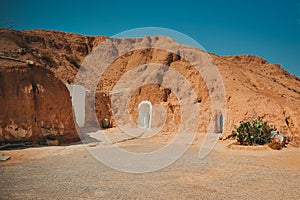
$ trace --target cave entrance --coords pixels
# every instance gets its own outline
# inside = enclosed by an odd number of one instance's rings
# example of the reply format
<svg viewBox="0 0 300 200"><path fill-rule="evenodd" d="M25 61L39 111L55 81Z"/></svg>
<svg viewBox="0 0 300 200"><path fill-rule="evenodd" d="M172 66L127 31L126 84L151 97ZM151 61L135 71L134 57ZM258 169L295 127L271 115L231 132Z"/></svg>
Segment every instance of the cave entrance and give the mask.
<svg viewBox="0 0 300 200"><path fill-rule="evenodd" d="M150 101L142 101L138 106L138 127L141 128L151 128L152 112L152 105Z"/></svg>

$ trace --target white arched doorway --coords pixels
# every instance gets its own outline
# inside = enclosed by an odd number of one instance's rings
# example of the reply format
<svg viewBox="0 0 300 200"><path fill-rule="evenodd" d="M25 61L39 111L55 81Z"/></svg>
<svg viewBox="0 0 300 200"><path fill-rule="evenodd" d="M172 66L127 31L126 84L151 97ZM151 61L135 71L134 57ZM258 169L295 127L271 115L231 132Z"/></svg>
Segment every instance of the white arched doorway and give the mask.
<svg viewBox="0 0 300 200"><path fill-rule="evenodd" d="M138 106L138 127L141 128L151 128L152 112L152 105L150 101L142 101Z"/></svg>
<svg viewBox="0 0 300 200"><path fill-rule="evenodd" d="M223 115L224 114L219 113L215 115L215 133L223 133L224 120Z"/></svg>

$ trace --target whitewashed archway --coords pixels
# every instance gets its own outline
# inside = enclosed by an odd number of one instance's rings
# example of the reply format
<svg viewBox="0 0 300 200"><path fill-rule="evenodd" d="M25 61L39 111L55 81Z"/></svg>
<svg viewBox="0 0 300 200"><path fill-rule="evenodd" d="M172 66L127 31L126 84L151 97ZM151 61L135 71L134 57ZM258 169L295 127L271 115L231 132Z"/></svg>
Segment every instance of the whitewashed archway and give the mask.
<svg viewBox="0 0 300 200"><path fill-rule="evenodd" d="M142 101L138 106L138 127L141 128L151 128L152 112L152 105L150 101Z"/></svg>

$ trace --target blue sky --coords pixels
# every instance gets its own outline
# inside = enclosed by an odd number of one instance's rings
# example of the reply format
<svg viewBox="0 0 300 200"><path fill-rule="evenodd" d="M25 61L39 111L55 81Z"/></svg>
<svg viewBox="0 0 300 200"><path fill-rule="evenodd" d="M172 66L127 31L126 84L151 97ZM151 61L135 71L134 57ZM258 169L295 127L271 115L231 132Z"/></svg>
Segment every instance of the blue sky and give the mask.
<svg viewBox="0 0 300 200"><path fill-rule="evenodd" d="M250 54L262 56L272 63L278 63L291 73L300 77L300 0L276 0L272 1L256 0L249 1L231 0L193 1L189 0L181 1L160 1L156 0L146 1L75 1L59 1L55 0L49 1L32 0L27 2L19 0L1 0L0 15L0 27L13 26L13 29L44 29L78 33L88 35L101 35L112 36L126 30L141 27L161 27L176 30L191 37L199 43L208 51L221 55Z"/></svg>

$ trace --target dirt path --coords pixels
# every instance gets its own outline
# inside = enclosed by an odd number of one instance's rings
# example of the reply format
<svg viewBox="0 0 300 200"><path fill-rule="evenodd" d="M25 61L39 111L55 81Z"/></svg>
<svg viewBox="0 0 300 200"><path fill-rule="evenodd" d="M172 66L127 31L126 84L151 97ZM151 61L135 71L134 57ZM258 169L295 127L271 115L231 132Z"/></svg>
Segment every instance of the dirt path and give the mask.
<svg viewBox="0 0 300 200"><path fill-rule="evenodd" d="M0 199L300 199L300 149L290 147L281 151L267 150L259 150L255 151L247 150L227 149L228 142L219 141L213 151L203 161L198 158L201 139L198 139L183 156L171 165L159 171L142 174L132 174L116 171L105 166L91 156L83 145L75 145L60 147L48 147L6 151L1 151L5 154L12 156L12 160L0 163ZM119 143L124 148L139 151L158 146L153 140L137 139ZM158 138L157 143L162 142Z"/></svg>

